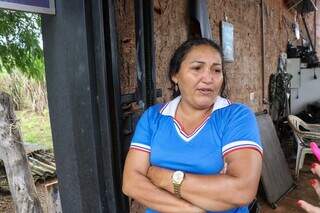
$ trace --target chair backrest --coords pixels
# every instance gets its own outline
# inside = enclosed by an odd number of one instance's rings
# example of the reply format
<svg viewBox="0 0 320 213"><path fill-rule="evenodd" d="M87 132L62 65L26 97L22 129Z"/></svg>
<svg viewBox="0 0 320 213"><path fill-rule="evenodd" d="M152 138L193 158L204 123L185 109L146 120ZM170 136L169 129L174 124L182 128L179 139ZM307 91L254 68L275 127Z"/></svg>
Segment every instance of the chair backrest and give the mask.
<svg viewBox="0 0 320 213"><path fill-rule="evenodd" d="M299 133L300 129L299 131L299 118L297 118L297 117L293 115L289 115L288 118L288 123L291 128L292 128L294 137L296 142L301 145L302 145L301 140L298 133Z"/></svg>
<svg viewBox="0 0 320 213"><path fill-rule="evenodd" d="M320 142L320 133L318 129L317 131L319 125L305 123L305 122L296 116L292 115L289 115L288 118L289 125L292 129L295 137L297 140L297 142L303 145L308 147L310 142L313 141Z"/></svg>
<svg viewBox="0 0 320 213"><path fill-rule="evenodd" d="M300 126L306 129L308 129L308 125L302 120L298 117L293 115L289 115L288 118L289 125L293 130L293 131L299 135L301 135L305 132L307 132L302 130L301 131Z"/></svg>

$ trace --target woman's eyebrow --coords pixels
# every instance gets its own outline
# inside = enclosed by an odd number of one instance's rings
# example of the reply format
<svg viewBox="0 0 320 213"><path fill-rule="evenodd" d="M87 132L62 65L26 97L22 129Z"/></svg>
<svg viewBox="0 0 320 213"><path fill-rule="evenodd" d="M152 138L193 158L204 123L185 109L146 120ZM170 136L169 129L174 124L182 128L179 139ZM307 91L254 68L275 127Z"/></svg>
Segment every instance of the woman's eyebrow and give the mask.
<svg viewBox="0 0 320 213"><path fill-rule="evenodd" d="M195 60L197 61L193 61L189 64L196 63L205 64L205 62L201 61L199 61Z"/></svg>
<svg viewBox="0 0 320 213"><path fill-rule="evenodd" d="M194 60L196 61L192 61L190 64L196 63L205 64L205 63L206 62L202 61ZM214 63L210 66L220 66L223 64L216 62L218 63Z"/></svg>

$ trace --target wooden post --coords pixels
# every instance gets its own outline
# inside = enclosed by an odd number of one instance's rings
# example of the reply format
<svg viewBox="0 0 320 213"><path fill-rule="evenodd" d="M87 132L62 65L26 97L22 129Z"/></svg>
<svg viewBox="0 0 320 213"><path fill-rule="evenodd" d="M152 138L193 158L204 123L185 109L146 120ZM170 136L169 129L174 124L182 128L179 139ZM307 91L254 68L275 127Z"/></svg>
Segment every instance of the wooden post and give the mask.
<svg viewBox="0 0 320 213"><path fill-rule="evenodd" d="M14 109L12 100L8 94L0 92L0 158L3 160L11 193L15 205L16 213L43 213L36 191L35 185L31 174L23 144L21 142L21 136L19 128L16 124L16 118L14 113Z"/></svg>

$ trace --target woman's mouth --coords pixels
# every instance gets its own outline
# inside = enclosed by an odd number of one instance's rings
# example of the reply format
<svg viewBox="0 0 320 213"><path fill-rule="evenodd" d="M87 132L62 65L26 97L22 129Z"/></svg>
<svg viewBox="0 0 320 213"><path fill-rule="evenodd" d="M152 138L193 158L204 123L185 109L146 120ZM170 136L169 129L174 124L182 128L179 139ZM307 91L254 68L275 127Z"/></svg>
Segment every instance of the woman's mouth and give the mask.
<svg viewBox="0 0 320 213"><path fill-rule="evenodd" d="M202 88L198 89L199 92L204 95L208 95L212 94L213 90L208 88Z"/></svg>

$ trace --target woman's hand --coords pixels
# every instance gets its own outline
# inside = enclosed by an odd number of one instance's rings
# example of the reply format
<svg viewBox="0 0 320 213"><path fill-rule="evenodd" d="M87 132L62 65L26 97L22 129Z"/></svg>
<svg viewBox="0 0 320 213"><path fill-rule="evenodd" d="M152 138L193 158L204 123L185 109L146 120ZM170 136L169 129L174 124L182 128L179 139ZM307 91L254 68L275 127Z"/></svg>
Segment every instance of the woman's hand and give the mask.
<svg viewBox="0 0 320 213"><path fill-rule="evenodd" d="M307 202L303 200L300 200L297 202L298 206L299 206L307 212L310 213L320 213L320 208L312 205ZM312 179L310 182L312 186L316 192L319 197L320 197L320 184L318 180L316 179ZM311 169L312 173L318 175L316 176L320 177L320 165L316 163L313 163Z"/></svg>
<svg viewBox="0 0 320 213"><path fill-rule="evenodd" d="M154 185L165 190L170 192L174 194L173 189L172 180L171 182L173 172L172 170L166 169L160 167L154 166L150 166L147 173L147 176ZM205 213L206 211L196 206L193 206L193 204L190 208L190 212L195 213Z"/></svg>
<svg viewBox="0 0 320 213"><path fill-rule="evenodd" d="M142 204L150 208L164 213L167 212L174 212L178 213L182 212L189 213L204 213L205 211L189 202L178 198L171 193L161 189L151 182L150 178L159 185L166 185L165 182L168 182L169 187L173 188L171 185L171 179L170 170L167 170L156 167L154 168L150 168L149 159L149 153L148 153L133 149L130 149L126 161L124 170L123 183L123 192L128 196L133 198ZM149 169L149 179L147 175ZM167 176L167 179L162 177Z"/></svg>
<svg viewBox="0 0 320 213"><path fill-rule="evenodd" d="M172 183L171 179L174 171L155 166L150 166L147 173L147 176L153 184L160 188L166 189L167 190L171 188ZM220 172L220 174L226 174L227 170L227 163L224 163L224 167ZM168 190L171 192L173 192L173 188L172 190Z"/></svg>
<svg viewBox="0 0 320 213"><path fill-rule="evenodd" d="M166 169L160 167L154 166L150 166L147 173L147 176L154 185L160 188L167 189L172 188L172 184L171 180L173 172L172 170ZM173 190L169 190L172 192L173 192Z"/></svg>
<svg viewBox="0 0 320 213"><path fill-rule="evenodd" d="M320 213L320 208L312 205L305 201L301 200L298 201L298 206L299 206L307 212L310 213Z"/></svg>

